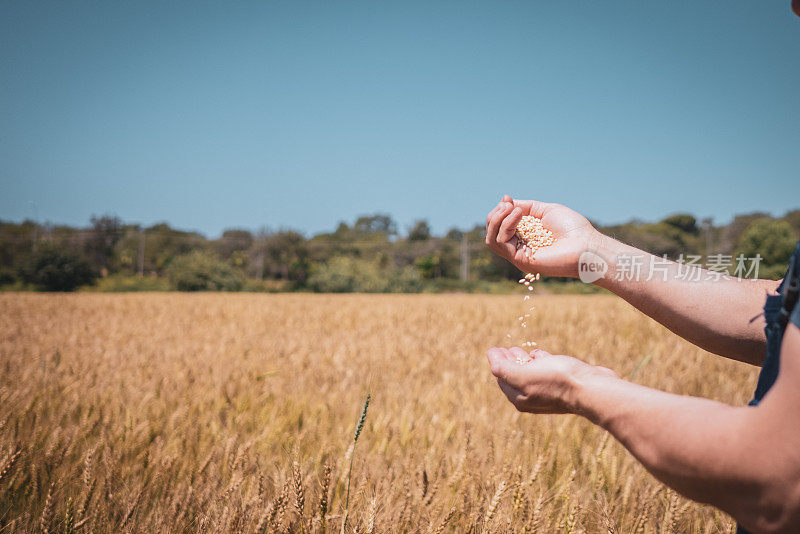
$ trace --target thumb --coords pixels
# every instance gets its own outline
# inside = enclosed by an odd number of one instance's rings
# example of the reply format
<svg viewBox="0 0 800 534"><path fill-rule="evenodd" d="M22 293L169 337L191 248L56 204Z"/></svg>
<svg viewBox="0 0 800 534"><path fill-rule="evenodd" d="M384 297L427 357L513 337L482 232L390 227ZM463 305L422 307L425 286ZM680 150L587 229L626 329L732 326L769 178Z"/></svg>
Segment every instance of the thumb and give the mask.
<svg viewBox="0 0 800 534"><path fill-rule="evenodd" d="M510 352L508 349L500 348L492 348L487 351L487 358L489 362L492 374L496 377L505 379L504 378L510 371L508 367L512 363L509 357Z"/></svg>
<svg viewBox="0 0 800 534"><path fill-rule="evenodd" d="M516 361L508 357L509 352L505 349L490 349L487 354L491 369L492 374L500 380L516 389L521 390L526 384L524 369L525 365L518 364Z"/></svg>

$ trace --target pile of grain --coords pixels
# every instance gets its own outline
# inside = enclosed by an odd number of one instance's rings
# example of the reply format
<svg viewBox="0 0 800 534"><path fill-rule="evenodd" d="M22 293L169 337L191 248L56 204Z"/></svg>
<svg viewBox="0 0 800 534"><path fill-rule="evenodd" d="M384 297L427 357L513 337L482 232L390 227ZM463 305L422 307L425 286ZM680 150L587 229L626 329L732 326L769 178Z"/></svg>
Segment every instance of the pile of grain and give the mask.
<svg viewBox="0 0 800 534"><path fill-rule="evenodd" d="M523 216L516 228L517 247L523 249L528 258L532 258L535 252L540 248L552 245L556 240L552 232L543 226L541 219L533 216Z"/></svg>

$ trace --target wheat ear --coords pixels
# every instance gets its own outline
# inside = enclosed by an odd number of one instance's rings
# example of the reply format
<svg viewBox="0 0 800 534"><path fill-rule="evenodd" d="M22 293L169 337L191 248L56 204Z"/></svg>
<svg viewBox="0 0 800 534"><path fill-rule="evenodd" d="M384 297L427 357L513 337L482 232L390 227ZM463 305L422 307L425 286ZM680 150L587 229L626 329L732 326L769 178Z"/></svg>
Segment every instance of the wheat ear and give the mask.
<svg viewBox="0 0 800 534"><path fill-rule="evenodd" d="M354 452L356 444L363 429L367 414L369 404L372 396L368 393L355 431L352 447ZM350 463L348 473L348 481L345 505L341 530L341 534L345 534L349 508L349 503L353 458L354 454L351 454L350 459Z"/></svg>

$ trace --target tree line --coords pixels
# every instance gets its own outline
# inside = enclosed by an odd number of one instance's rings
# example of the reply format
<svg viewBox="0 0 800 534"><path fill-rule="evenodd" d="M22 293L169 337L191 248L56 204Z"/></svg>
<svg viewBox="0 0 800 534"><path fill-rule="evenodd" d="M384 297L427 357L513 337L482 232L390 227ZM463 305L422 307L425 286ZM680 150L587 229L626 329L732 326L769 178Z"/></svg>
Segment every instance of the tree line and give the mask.
<svg viewBox="0 0 800 534"><path fill-rule="evenodd" d="M334 231L307 236L297 230L264 230L228 229L217 239L209 239L198 233L178 230L162 223L146 227L108 215L92 217L87 227L42 224L29 220L19 223L0 221L0 289L69 291L85 286L108 291L152 290L180 290L360 292L482 291L506 291L520 274L516 268L491 253L484 245L484 227L480 225L464 230L453 228L443 235L434 235L425 219L418 221L402 234L389 214L363 215L350 224L342 221ZM800 234L800 209L776 218L759 212L737 216L728 225L714 225L710 219L699 221L690 214L676 214L657 222L630 221L624 224L598 227L601 231L653 254L678 259L680 255L741 254L761 257L759 276L779 279Z"/></svg>

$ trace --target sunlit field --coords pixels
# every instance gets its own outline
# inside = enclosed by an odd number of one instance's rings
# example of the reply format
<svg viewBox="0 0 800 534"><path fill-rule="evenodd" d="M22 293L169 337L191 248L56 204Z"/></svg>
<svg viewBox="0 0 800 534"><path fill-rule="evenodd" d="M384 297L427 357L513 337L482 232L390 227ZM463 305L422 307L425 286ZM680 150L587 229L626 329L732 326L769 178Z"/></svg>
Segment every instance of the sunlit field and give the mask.
<svg viewBox="0 0 800 534"><path fill-rule="evenodd" d="M578 417L521 415L505 400L488 370L484 350L521 337L514 327L525 308L519 294L512 296L436 295L77 294L71 295L0 294L0 532L340 532L346 516L346 532L731 532L732 520L713 509L689 503L657 482L605 433ZM611 296L537 296L527 331L540 347L604 364L646 386L744 404L754 385L755 369L704 353ZM355 430L368 392L372 395L362 432L353 448Z"/></svg>

